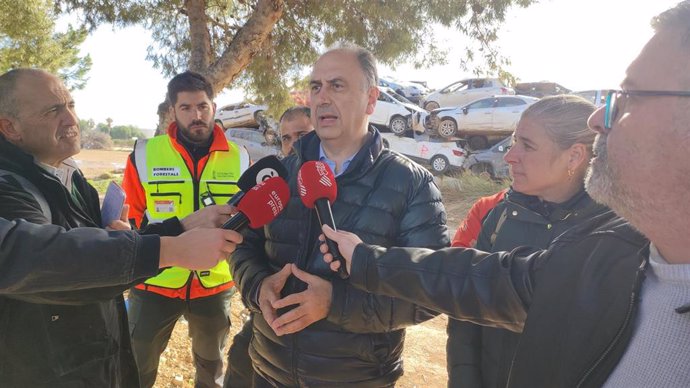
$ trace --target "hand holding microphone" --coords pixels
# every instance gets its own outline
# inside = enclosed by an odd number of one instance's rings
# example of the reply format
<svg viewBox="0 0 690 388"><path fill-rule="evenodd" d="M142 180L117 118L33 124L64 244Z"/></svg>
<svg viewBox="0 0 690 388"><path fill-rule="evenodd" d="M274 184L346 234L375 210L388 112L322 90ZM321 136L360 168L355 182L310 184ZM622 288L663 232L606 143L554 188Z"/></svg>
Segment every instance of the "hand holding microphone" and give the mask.
<svg viewBox="0 0 690 388"><path fill-rule="evenodd" d="M337 231L334 221L332 211L330 206L335 200L337 196L337 187L334 174L326 164L320 161L308 161L303 164L298 173L297 181L299 193L303 203L308 208L315 208L321 226L326 225ZM327 237L326 242L329 251L332 255L333 259L341 262L337 272L342 279L347 279L349 275L346 269L346 264L344 259L338 249L337 243Z"/></svg>

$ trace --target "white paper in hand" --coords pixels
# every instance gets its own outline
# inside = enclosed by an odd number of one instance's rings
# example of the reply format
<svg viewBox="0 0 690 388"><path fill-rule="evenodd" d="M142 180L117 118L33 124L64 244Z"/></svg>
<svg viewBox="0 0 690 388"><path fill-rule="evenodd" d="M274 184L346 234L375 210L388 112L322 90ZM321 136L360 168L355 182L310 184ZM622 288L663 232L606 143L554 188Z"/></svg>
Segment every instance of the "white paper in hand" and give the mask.
<svg viewBox="0 0 690 388"><path fill-rule="evenodd" d="M101 210L102 222L102 227L106 227L113 221L120 219L126 195L123 189L115 182L111 181L107 189L103 202Z"/></svg>

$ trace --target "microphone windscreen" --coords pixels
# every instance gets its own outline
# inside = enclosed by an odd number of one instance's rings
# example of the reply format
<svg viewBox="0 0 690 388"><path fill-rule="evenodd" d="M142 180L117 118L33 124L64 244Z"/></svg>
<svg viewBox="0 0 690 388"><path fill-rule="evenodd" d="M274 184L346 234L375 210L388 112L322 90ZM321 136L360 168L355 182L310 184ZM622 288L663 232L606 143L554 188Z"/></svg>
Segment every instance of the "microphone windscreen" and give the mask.
<svg viewBox="0 0 690 388"><path fill-rule="evenodd" d="M244 197L237 207L249 220L249 226L254 229L259 228L272 221L284 209L288 202L290 194L288 185L283 178L276 176L259 183L245 193Z"/></svg>
<svg viewBox="0 0 690 388"><path fill-rule="evenodd" d="M250 166L240 177L238 181L238 186L242 191L246 192L259 183L267 179L278 176L286 180L288 175L287 171L285 167L276 156L270 155L260 159Z"/></svg>
<svg viewBox="0 0 690 388"><path fill-rule="evenodd" d="M319 199L326 198L331 204L336 200L337 194L337 187L334 174L330 168L326 163L319 161L306 161L299 170L297 181L299 193L304 205L309 208L314 208L315 201Z"/></svg>

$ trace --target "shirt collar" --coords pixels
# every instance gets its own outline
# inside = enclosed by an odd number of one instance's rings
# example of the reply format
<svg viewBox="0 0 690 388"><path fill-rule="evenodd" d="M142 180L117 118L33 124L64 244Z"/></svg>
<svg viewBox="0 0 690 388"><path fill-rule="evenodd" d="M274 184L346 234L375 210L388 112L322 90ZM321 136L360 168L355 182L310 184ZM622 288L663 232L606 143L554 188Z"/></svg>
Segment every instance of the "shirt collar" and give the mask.
<svg viewBox="0 0 690 388"><path fill-rule="evenodd" d="M71 189L72 183L72 176L74 172L78 170L78 167L75 160L72 158L67 158L61 162L61 164L57 167L39 162L40 161L35 160L35 163L44 170L51 175L56 177L65 187Z"/></svg>
<svg viewBox="0 0 690 388"><path fill-rule="evenodd" d="M327 164L331 169L336 177L340 176L345 171L346 171L348 167L357 153L352 155L343 162L342 169L336 174L336 165L335 161L330 160L326 155L323 149L322 144L319 144L319 160Z"/></svg>

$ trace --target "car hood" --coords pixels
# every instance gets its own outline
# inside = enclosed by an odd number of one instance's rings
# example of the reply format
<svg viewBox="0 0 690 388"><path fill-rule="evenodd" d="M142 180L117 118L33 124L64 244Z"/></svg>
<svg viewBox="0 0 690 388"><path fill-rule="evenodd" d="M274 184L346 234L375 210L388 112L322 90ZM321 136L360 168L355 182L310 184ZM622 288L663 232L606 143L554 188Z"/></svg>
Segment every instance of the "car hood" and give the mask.
<svg viewBox="0 0 690 388"><path fill-rule="evenodd" d="M412 113L417 112L426 112L425 110L420 107L419 106L407 103L403 103L403 104L407 109L412 111Z"/></svg>
<svg viewBox="0 0 690 388"><path fill-rule="evenodd" d="M445 108L440 108L432 110L430 113L434 114L438 114L443 112L455 110L460 109L457 107L443 107Z"/></svg>

